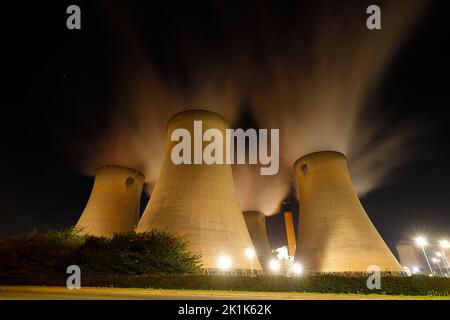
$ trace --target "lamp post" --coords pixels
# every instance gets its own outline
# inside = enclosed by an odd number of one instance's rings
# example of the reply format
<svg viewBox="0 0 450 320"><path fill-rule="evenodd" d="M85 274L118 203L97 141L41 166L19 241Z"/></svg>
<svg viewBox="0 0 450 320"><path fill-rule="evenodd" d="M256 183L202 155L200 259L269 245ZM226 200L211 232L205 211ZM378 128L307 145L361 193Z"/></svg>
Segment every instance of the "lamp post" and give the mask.
<svg viewBox="0 0 450 320"><path fill-rule="evenodd" d="M253 261L253 257L255 256L255 252L252 248L248 248L245 253L247 258L248 258L250 262L251 274L252 278L254 276Z"/></svg>
<svg viewBox="0 0 450 320"><path fill-rule="evenodd" d="M442 276L444 276L444 274L440 265L440 259L434 258L431 259L433 263L437 264L439 269Z"/></svg>
<svg viewBox="0 0 450 320"><path fill-rule="evenodd" d="M225 272L230 270L231 266L231 260L229 256L224 256L226 255L219 257L218 262L218 266L219 268L222 272L222 274L225 274Z"/></svg>
<svg viewBox="0 0 450 320"><path fill-rule="evenodd" d="M428 243L426 239L422 236L417 236L415 240L417 245L421 248L424 255L429 268L432 276L434 273L432 269L431 265L428 259L426 252L424 248Z"/></svg>
<svg viewBox="0 0 450 320"><path fill-rule="evenodd" d="M441 249L441 252L443 260L447 270L448 275L450 276L450 265L444 250L450 248L450 243L449 241L444 239L444 240L439 241L439 245Z"/></svg>
<svg viewBox="0 0 450 320"><path fill-rule="evenodd" d="M298 275L302 274L303 270L303 269L302 265L298 263L294 263L292 266L292 271L294 275Z"/></svg>
<svg viewBox="0 0 450 320"><path fill-rule="evenodd" d="M279 271L280 267L280 265L279 261L278 261L274 259L275 260L271 260L269 264L269 267L272 272L277 273Z"/></svg>

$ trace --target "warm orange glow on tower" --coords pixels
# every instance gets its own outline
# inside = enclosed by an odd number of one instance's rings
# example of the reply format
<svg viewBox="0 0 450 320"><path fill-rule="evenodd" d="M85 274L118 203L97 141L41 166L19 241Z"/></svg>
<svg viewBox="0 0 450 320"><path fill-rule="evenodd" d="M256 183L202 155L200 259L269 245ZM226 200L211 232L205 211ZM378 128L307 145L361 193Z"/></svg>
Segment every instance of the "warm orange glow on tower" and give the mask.
<svg viewBox="0 0 450 320"><path fill-rule="evenodd" d="M366 272L369 266L376 265L383 271L400 272L401 267L371 222L353 189L345 156L336 152L319 152L304 156L295 162L294 166L299 193L300 207L300 217L296 257L303 265L306 270L313 272Z"/></svg>
<svg viewBox="0 0 450 320"><path fill-rule="evenodd" d="M128 168L116 166L107 166L98 170L95 179L94 185L88 202L76 226L82 228L82 233L98 236L108 237L112 237L114 233L120 233L132 231L138 223L140 199L144 181L144 176L139 171Z"/></svg>
<svg viewBox="0 0 450 320"><path fill-rule="evenodd" d="M177 114L169 120L167 137L168 141L160 174L148 205L135 231L140 232L148 231L153 228L164 228L180 236L189 242L191 251L196 254L201 254L201 261L204 268L213 272L221 267L219 261L221 257L227 257L230 263L230 270L262 270L257 257L250 261L245 254L246 250L254 248L241 211L235 192L231 166L227 164L173 164L171 157L172 148L179 142L173 142L170 138L173 131L179 128L187 129L194 138L194 121L202 121L204 131L210 128L219 129L225 137L225 130L230 127L226 120L216 113L202 110L189 110ZM191 150L194 150L194 139L191 139ZM209 144L203 141L203 147Z"/></svg>

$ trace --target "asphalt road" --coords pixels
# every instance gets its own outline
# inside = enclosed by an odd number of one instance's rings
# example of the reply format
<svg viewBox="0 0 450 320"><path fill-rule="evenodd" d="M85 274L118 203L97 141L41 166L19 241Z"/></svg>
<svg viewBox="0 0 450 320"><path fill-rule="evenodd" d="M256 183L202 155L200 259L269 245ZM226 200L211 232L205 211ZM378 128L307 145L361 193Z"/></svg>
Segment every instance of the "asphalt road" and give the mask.
<svg viewBox="0 0 450 320"><path fill-rule="evenodd" d="M0 300L212 300L287 300L391 300L428 299L437 297L417 297L395 296L363 295L331 294L309 293L285 293L279 292L275 293L265 292L240 292L189 290L132 289L108 288L84 288L77 290L72 290L62 287L37 287L15 286L0 286Z"/></svg>

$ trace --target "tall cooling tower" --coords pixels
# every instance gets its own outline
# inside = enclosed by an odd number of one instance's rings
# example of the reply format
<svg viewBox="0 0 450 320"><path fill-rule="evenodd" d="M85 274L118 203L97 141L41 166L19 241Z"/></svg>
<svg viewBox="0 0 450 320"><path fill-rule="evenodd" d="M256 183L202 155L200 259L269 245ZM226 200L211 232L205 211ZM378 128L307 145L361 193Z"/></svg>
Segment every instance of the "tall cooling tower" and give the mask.
<svg viewBox="0 0 450 320"><path fill-rule="evenodd" d="M114 166L107 166L98 170L95 179L93 189L87 204L76 226L82 228L82 233L97 236L111 237L116 233L132 231L138 223L140 199L144 181L144 176L139 171L124 167Z"/></svg>
<svg viewBox="0 0 450 320"><path fill-rule="evenodd" d="M297 160L294 165L299 194L300 206L300 217L296 256L296 260L300 261L308 271L321 273L346 272L366 272L369 266L376 265L384 272L401 272L401 267L371 222L353 189L345 156L337 152L317 152L303 157Z"/></svg>
<svg viewBox="0 0 450 320"><path fill-rule="evenodd" d="M264 270L268 270L269 264L273 258L272 251L268 238L265 219L265 215L263 213L256 211L249 211L245 212L242 212L254 247L258 258Z"/></svg>
<svg viewBox="0 0 450 320"><path fill-rule="evenodd" d="M421 261L418 257L417 253L417 249L412 245L406 244L396 245L396 249L399 255L400 263L403 267L408 267L411 271L414 268L424 269L424 267Z"/></svg>
<svg viewBox="0 0 450 320"><path fill-rule="evenodd" d="M167 137L168 141L164 159L160 174L148 204L136 230L142 232L155 228L166 228L188 241L192 252L201 255L203 268L210 272L216 272L219 267L219 259L223 256L227 256L231 261L231 269L237 271L250 270L253 265L254 270L262 270L258 260L254 259L252 266L245 254L246 250L253 247L251 239L243 218L235 192L231 166L224 164L183 164L175 165L171 159L172 148L180 142L171 142L171 136L173 131L178 128L183 128L191 132L191 155L194 156L194 121L202 121L203 132L210 128L219 129L225 139L225 131L229 126L226 120L217 114L208 111L198 110L189 110L177 114L169 120ZM203 142L203 148L210 143Z"/></svg>

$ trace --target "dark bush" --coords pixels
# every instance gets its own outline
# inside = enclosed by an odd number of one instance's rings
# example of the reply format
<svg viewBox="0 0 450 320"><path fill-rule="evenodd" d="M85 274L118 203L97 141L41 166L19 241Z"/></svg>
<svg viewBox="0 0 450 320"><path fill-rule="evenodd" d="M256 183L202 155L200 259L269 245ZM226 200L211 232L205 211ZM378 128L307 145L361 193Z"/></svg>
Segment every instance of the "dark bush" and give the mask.
<svg viewBox="0 0 450 320"><path fill-rule="evenodd" d="M188 244L166 231L153 230L150 232L137 234L133 232L115 235L112 239L101 238L90 236L79 236L79 230L69 229L62 231L50 231L46 233L41 233L34 231L17 236L0 240L0 274L7 276L46 276L59 278L65 275L67 266L72 265L79 265L83 273L90 274L121 274L190 273L200 271L199 257L191 254L188 250Z"/></svg>
<svg viewBox="0 0 450 320"><path fill-rule="evenodd" d="M16 236L4 239L0 239L0 274L37 274L39 273L50 274L61 271L65 272L68 262L84 241L84 237L80 236L75 228L61 231L50 231L46 233L40 233L35 230Z"/></svg>
<svg viewBox="0 0 450 320"><path fill-rule="evenodd" d="M193 255L188 251L188 243L172 235L168 231L153 230L149 232L137 234L133 232L115 235L112 239L89 237L84 244L80 247L74 260L75 264L79 265L84 272L90 274L132 274L177 273L192 273L200 271L199 256Z"/></svg>

